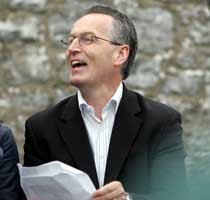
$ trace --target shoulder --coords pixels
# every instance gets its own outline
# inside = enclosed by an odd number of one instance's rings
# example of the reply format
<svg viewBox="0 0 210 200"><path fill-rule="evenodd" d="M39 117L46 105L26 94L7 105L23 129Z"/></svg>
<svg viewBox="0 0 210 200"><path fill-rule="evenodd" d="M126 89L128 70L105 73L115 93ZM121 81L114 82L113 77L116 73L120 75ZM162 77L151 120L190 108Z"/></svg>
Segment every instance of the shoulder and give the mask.
<svg viewBox="0 0 210 200"><path fill-rule="evenodd" d="M155 152L156 148L161 144L162 144L161 148L165 148L179 143L182 147L182 137L181 139L182 131L182 122L181 115L178 111L171 107L158 101L152 100L134 92L132 92L136 97L141 110L140 114L139 115L143 121L142 126L142 131L143 129L145 134L143 134L146 140L150 142L148 143ZM169 146L164 146L167 145Z"/></svg>
<svg viewBox="0 0 210 200"><path fill-rule="evenodd" d="M14 155L16 159L17 158L18 158L16 146L15 140L13 136L13 134L10 128L9 129L6 125L0 124L0 159L4 158L2 157L7 157L7 159L10 155Z"/></svg>
<svg viewBox="0 0 210 200"><path fill-rule="evenodd" d="M43 124L43 122L47 122L47 120L50 120L52 123L52 119L56 119L56 118L60 117L61 113L65 110L68 104L72 104L71 103L76 101L76 95L71 95L73 96L70 96L49 107L48 108L33 114L33 115L29 117L26 121L26 122L31 121L36 122L40 122L40 120Z"/></svg>
<svg viewBox="0 0 210 200"><path fill-rule="evenodd" d="M135 95L137 99L142 112L147 119L147 117L151 120L160 121L164 122L161 120L167 120L171 118L175 118L180 121L181 121L181 115L177 110L170 106L155 100L153 100L142 95L133 91L129 91Z"/></svg>
<svg viewBox="0 0 210 200"><path fill-rule="evenodd" d="M10 128L9 128L5 125L2 123L0 123L0 144L7 141L13 141L13 134Z"/></svg>

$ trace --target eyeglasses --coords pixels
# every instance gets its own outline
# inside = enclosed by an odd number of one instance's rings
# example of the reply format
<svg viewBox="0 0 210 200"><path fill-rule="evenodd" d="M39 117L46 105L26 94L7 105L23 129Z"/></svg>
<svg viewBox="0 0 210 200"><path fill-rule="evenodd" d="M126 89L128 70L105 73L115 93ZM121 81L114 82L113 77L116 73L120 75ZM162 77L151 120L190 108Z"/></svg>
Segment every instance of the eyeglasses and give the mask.
<svg viewBox="0 0 210 200"><path fill-rule="evenodd" d="M118 45L119 46L123 44L112 41L102 38L96 36L89 33L83 33L85 34L81 34L78 36L71 35L64 37L61 41L61 43L65 46L63 47L67 48L71 45L75 38L78 38L78 41L80 45L89 45L96 42L97 39L101 40L106 41L114 45Z"/></svg>

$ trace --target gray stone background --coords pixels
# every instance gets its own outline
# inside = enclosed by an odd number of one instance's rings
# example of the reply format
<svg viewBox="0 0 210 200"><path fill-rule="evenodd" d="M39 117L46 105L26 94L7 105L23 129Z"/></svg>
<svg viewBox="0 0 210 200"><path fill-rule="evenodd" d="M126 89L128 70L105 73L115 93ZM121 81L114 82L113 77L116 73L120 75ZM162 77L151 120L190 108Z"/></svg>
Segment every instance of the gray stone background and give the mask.
<svg viewBox="0 0 210 200"><path fill-rule="evenodd" d="M208 190L210 183L210 60L210 14L205 0L159 0L155 1L149 0L104 0L99 1L85 0L76 1L69 0L0 0L0 118L13 129L22 162L24 135L24 124L27 117L36 112L75 92L74 88L69 85L64 50L59 40L68 33L73 22L84 9L95 4L107 4L121 10L131 17L136 26L139 38L139 49L135 65L130 76L126 81L127 86L146 96L168 104L182 112L184 132L183 136L188 156L186 162L190 188L195 199L210 200Z"/></svg>

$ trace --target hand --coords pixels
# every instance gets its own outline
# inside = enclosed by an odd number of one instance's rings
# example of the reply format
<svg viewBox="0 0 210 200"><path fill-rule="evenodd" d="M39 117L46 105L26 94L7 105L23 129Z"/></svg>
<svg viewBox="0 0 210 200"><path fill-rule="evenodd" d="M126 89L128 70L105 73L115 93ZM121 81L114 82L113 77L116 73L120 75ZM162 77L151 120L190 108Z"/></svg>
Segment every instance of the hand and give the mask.
<svg viewBox="0 0 210 200"><path fill-rule="evenodd" d="M127 200L126 194L122 185L121 182L117 181L114 181L107 184L95 191L92 197L92 200Z"/></svg>

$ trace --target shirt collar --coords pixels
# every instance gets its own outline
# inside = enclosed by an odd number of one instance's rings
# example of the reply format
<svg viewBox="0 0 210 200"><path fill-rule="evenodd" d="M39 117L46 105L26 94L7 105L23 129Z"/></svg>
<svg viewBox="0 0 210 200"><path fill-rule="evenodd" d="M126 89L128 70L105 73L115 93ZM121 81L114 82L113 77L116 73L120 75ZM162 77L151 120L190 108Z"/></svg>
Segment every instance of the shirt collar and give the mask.
<svg viewBox="0 0 210 200"><path fill-rule="evenodd" d="M115 106L115 115L117 111L122 97L123 90L123 86L122 82L121 82L117 89L115 93L108 102L105 106L104 108L108 106L111 102L113 102ZM82 96L81 92L78 89L77 95L78 93L77 97L78 95L78 102L80 111L82 111L82 110L84 107L89 108L91 108L91 106L87 104L87 102L85 100Z"/></svg>

